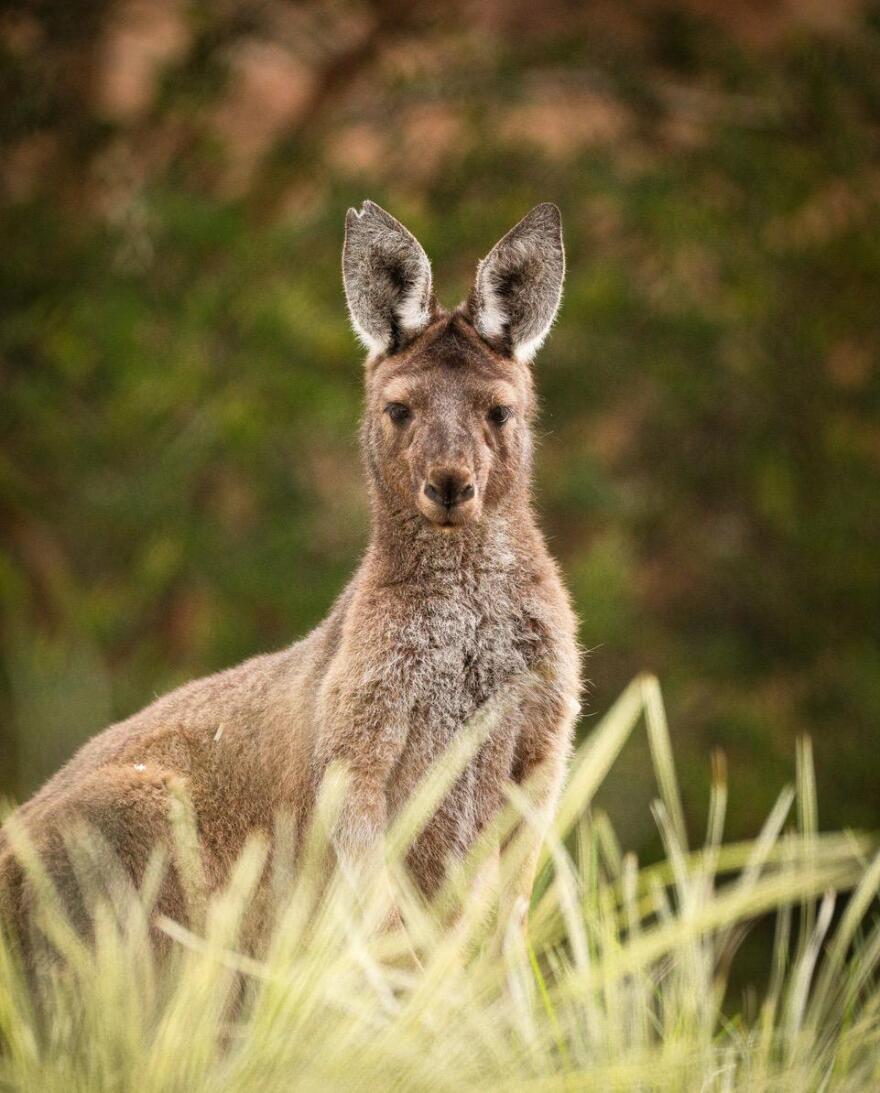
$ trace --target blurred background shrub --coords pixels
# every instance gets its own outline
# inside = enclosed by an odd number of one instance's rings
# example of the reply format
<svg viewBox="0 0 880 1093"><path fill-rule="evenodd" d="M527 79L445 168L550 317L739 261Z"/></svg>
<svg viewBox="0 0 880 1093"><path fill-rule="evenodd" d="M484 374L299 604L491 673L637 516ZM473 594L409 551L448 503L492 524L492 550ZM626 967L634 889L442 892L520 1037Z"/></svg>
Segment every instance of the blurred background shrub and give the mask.
<svg viewBox="0 0 880 1093"><path fill-rule="evenodd" d="M26 796L91 733L182 681L286 643L321 619L366 543L366 508L356 450L361 355L347 327L338 268L345 208L369 196L405 220L430 252L444 303L465 295L478 257L538 200L555 200L564 212L570 271L562 319L536 366L544 402L537 502L581 615L593 711L603 711L637 669L656 670L666 689L690 817L701 819L712 747L726 751L733 785L731 835L753 832L790 770L795 735L813 733L825 825L880 823L880 753L874 750L880 710L880 231L880 5L851 0L565 2L561 0L390 0L293 3L286 0L58 0L0 6L0 603L0 790ZM619 826L637 847L648 835L637 797L651 793L644 749L634 748L606 794Z"/></svg>

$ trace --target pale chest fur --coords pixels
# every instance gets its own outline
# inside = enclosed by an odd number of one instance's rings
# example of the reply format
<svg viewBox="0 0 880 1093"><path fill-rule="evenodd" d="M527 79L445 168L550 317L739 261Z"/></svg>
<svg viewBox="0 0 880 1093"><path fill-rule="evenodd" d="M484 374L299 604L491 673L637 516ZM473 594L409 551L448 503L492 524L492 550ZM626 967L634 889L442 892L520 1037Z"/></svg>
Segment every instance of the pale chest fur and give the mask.
<svg viewBox="0 0 880 1093"><path fill-rule="evenodd" d="M395 654L406 668L406 695L402 696L405 742L389 791L391 808L404 799L435 758L446 749L456 733L483 704L529 670L541 656L544 646L540 606L530 602L506 573L442 574L410 602L410 610L397 629ZM500 725L493 731L496 736L511 732L511 725ZM515 740L501 751L511 757ZM494 772L495 779L507 776L508 770ZM464 775L465 785L473 779L473 770Z"/></svg>
<svg viewBox="0 0 880 1093"><path fill-rule="evenodd" d="M535 620L527 605L503 579L496 578L462 587L459 581L439 582L415 603L410 617L401 628L399 636L400 649L411 659L410 692L413 713L427 719L437 727L454 728L506 681L527 669L535 653Z"/></svg>

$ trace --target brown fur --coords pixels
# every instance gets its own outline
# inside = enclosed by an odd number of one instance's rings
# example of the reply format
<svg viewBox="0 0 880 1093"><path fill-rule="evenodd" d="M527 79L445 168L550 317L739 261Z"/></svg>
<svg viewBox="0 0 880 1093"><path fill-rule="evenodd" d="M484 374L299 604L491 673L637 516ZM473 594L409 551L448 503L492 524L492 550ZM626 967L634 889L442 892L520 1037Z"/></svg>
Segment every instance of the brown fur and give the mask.
<svg viewBox="0 0 880 1093"><path fill-rule="evenodd" d="M475 303L448 315L434 305L427 259L413 238L376 206L361 213L349 215L345 285L354 322L387 338L368 358L362 442L371 500L371 538L361 565L321 626L293 646L182 687L89 741L18 813L70 905L77 901L76 883L61 837L77 817L99 827L135 878L156 841L167 839L170 786L182 779L195 805L209 888L219 886L251 830L269 830L276 810L292 812L301 830L307 826L322 773L332 761L342 760L351 771L350 789L334 838L339 853L356 859L372 845L429 766L478 707L525 674L531 681L516 709L493 734L452 790L411 851L410 869L426 894L437 890L449 855L462 855L498 808L507 779L521 783L540 770L539 805L552 809L564 775L580 690L574 618L562 583L536 524L529 498L535 399L530 368L516 360L509 341L503 352L476 333ZM27 911L27 887L8 847L0 858L7 915L19 920ZM553 318L559 290L548 312L516 319L530 338ZM162 895L164 912L183 915L182 898L171 877ZM396 319L402 297L416 285L420 307ZM458 505L425 492L431 482L460 496ZM551 257L558 267L558 213L549 225ZM378 298L359 283L385 269ZM500 425L488 415L497 406L510 408L511 418ZM389 404L408 406L408 420L392 421ZM377 229L361 248L356 235L366 221ZM525 255L531 271L542 255L539 248ZM383 230L393 230L392 248L384 247ZM404 269L380 265L402 257Z"/></svg>

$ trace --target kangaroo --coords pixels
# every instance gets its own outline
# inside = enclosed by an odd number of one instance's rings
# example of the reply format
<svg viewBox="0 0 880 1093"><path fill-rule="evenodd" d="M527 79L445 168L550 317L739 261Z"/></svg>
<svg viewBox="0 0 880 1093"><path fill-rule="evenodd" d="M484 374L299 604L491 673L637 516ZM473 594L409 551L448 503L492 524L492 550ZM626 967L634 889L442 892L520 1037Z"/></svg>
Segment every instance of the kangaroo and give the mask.
<svg viewBox="0 0 880 1093"><path fill-rule="evenodd" d="M347 214L342 276L352 326L367 350L361 440L371 508L371 535L363 561L325 620L305 638L284 649L181 687L90 740L17 814L65 900L77 903L76 878L64 844L64 831L81 818L99 829L137 880L153 847L169 837L168 805L176 783L186 786L197 818L208 888L219 887L252 830L270 831L274 814L284 809L306 830L323 773L336 760L350 771L347 794L332 837L337 856L356 862L368 854L435 758L481 705L526 679L515 700L409 851L408 865L418 886L429 896L438 891L450 858L463 856L502 804L507 782L533 786L535 807L552 812L562 786L579 704L579 662L575 619L558 571L539 530L530 500L535 398L531 362L547 335L560 303L565 267L560 214L554 204L539 204L480 261L468 300L449 313L435 301L430 262L411 232L369 200ZM0 851L1 908L14 923L26 916L29 887L8 845ZM166 881L159 907L174 918L185 916L182 894L172 878ZM531 889L534 854L517 883L521 898Z"/></svg>

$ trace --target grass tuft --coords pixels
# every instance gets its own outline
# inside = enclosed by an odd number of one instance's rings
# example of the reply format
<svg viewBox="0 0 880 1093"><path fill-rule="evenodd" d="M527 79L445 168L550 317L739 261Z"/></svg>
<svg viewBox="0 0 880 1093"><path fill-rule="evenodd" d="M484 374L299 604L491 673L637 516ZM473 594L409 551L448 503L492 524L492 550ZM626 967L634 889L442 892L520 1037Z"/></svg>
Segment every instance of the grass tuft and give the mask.
<svg viewBox="0 0 880 1093"><path fill-rule="evenodd" d="M173 855L179 867L188 862L190 921L180 924L152 914L166 858L155 855L139 889L114 873L97 833L71 831L69 852L88 877L101 862L113 881L91 892L94 943L85 945L69 922L22 829L12 820L7 834L39 888L38 928L63 958L45 969L35 984L24 974L12 940L0 938L0 1089L18 1091L180 1093L309 1090L701 1090L862 1090L880 1087L880 925L874 919L880 880L880 857L870 836L820 832L810 744L798 747L796 788L785 789L757 837L749 843L723 843L727 790L723 759L715 757L707 834L700 849L690 848L660 688L652 677L635 680L576 755L563 801L552 827L544 830L522 794L511 792L507 809L468 860L452 869L440 912L426 905L408 882L403 862L408 846L504 710L489 710L465 730L389 831L384 858L357 875L325 875L327 837L346 785L341 771L327 780L299 866L292 864L293 833L282 817L272 838L253 837L221 892L206 897L192 812L184 796L175 802ZM644 724L659 791L653 809L666 855L646 868L622 850L607 816L590 808L596 793L628 738ZM516 832L528 829L543 841L527 936L494 920L471 889L486 857L501 841L508 856L523 852ZM728 983L749 924L769 914L776 921L772 957L756 1005L730 1003ZM404 923L386 929L392 897ZM151 931L167 939L164 947L149 943Z"/></svg>

